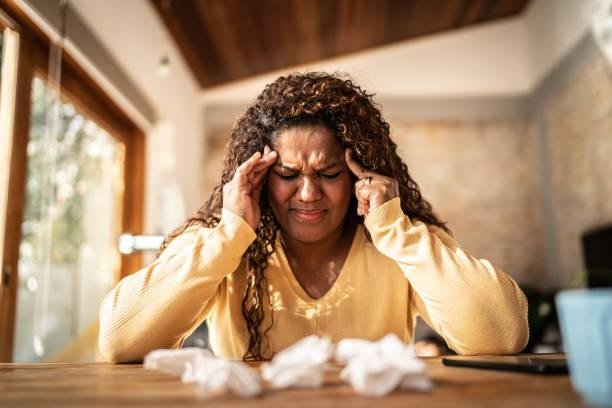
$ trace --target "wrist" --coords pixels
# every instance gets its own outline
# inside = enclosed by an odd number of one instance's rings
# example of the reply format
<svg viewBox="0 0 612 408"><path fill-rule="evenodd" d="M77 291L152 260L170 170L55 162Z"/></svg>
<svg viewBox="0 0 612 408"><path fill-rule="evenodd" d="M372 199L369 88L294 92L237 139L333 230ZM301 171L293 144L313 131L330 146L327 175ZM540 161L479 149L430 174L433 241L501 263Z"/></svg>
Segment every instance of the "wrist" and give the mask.
<svg viewBox="0 0 612 408"><path fill-rule="evenodd" d="M239 226L246 227L247 225L254 234L256 228L254 228L251 222L249 222L247 218L239 213L230 208L224 206L222 209L222 221Z"/></svg>
<svg viewBox="0 0 612 408"><path fill-rule="evenodd" d="M230 212L241 219L250 226L253 231L255 231L257 227L258 222L254 222L256 221L252 215L246 210L242 208L236 206L224 205L222 208Z"/></svg>
<svg viewBox="0 0 612 408"><path fill-rule="evenodd" d="M364 224L368 230L379 224L384 224L395 221L399 217L404 215L400 203L400 197L396 197L392 199L387 201L373 210L371 210L364 220Z"/></svg>

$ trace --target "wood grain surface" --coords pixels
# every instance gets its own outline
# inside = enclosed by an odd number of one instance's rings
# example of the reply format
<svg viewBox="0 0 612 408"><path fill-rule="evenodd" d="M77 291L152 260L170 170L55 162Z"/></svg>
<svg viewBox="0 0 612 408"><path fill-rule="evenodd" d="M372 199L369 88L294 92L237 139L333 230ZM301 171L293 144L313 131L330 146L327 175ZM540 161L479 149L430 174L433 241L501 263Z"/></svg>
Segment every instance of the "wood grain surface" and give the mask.
<svg viewBox="0 0 612 408"><path fill-rule="evenodd" d="M156 371L144 370L141 365L119 365L108 363L80 364L0 364L0 407L116 407L129 406L156 407L160 406L175 407L201 406L212 407L292 407L303 406L336 408L341 406L362 407L466 406L473 407L511 406L530 407L568 407L583 406L578 395L573 391L567 375L546 376L464 368L444 367L439 358L426 359L429 376L435 384L435 389L429 393L406 391L396 391L384 398L370 398L358 395L338 378L340 367L332 367L326 378L325 385L319 389L266 390L262 397L251 399L228 396L199 399L194 385L181 383L179 379Z"/></svg>
<svg viewBox="0 0 612 408"><path fill-rule="evenodd" d="M205 88L219 85L260 74L325 59L353 53L396 42L518 15L526 8L529 0L282 0L259 0L255 1L233 0L149 0L168 29L201 87Z"/></svg>

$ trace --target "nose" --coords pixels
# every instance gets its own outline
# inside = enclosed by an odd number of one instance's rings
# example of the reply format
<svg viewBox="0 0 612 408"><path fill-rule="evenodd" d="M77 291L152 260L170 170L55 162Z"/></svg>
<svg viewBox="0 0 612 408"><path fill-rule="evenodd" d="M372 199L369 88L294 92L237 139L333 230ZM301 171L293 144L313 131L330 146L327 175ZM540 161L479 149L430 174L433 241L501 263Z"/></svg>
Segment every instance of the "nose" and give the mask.
<svg viewBox="0 0 612 408"><path fill-rule="evenodd" d="M305 202L311 202L316 201L320 199L322 194L320 186L317 183L312 177L306 176L302 178L302 182L298 189L297 194L300 201Z"/></svg>

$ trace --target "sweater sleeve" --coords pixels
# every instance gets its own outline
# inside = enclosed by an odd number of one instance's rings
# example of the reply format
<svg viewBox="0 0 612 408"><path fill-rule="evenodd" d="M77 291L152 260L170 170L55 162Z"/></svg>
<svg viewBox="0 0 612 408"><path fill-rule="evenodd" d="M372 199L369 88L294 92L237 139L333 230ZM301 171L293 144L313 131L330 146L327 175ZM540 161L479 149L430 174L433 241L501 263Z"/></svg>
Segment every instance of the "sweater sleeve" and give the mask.
<svg viewBox="0 0 612 408"><path fill-rule="evenodd" d="M513 279L492 265L489 261L476 259L460 248L454 240L442 229L419 222L412 222L402 211L398 197L373 210L366 218L365 224L378 251L396 262L414 289L414 295L410 303L433 329L443 337L451 349L460 354L512 354L520 352L528 341L527 301L521 290Z"/></svg>
<svg viewBox="0 0 612 408"><path fill-rule="evenodd" d="M254 232L244 220L224 208L220 222L214 229L190 228L174 239L157 260L147 267L121 280L113 290L103 300L100 311L100 324L99 345L101 353L109 360L115 362L140 361L149 351L159 348L179 348L185 337L201 323L214 305L216 290L221 281L238 267L243 254L256 237Z"/></svg>

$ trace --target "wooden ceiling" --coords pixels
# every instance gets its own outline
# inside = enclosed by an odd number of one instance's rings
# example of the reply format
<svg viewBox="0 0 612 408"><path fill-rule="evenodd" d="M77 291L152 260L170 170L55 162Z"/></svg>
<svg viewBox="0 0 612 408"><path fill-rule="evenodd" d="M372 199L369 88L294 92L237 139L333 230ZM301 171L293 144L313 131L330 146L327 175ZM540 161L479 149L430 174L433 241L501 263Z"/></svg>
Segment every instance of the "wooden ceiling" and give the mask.
<svg viewBox="0 0 612 408"><path fill-rule="evenodd" d="M342 55L400 41L520 14L530 0L150 0L170 32L203 89L260 74Z"/></svg>

